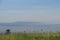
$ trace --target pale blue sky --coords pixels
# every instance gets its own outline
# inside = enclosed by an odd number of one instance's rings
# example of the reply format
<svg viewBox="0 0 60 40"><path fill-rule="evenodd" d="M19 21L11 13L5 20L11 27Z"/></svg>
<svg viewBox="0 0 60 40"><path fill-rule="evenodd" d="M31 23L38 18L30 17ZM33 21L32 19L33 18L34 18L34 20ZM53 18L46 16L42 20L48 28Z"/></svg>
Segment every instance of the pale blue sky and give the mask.
<svg viewBox="0 0 60 40"><path fill-rule="evenodd" d="M60 0L0 0L0 22L9 22L22 21L36 22L41 22L54 23L60 23Z"/></svg>

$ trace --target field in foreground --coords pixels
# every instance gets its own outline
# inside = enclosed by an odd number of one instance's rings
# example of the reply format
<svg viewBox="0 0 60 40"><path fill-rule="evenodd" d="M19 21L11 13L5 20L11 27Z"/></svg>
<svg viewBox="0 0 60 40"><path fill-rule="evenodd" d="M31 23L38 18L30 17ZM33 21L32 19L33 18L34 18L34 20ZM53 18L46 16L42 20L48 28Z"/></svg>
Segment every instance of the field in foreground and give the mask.
<svg viewBox="0 0 60 40"><path fill-rule="evenodd" d="M60 40L60 34L10 34L8 35L0 35L0 40Z"/></svg>

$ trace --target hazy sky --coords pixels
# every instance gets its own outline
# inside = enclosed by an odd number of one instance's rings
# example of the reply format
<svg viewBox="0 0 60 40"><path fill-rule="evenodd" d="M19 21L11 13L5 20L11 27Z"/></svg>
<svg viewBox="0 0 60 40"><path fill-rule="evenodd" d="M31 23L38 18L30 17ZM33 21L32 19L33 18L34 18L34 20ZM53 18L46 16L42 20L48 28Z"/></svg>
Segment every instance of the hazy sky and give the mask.
<svg viewBox="0 0 60 40"><path fill-rule="evenodd" d="M60 0L0 0L0 22L9 22L22 21L27 21L32 22L30 21L35 22L41 22L54 23L60 23Z"/></svg>

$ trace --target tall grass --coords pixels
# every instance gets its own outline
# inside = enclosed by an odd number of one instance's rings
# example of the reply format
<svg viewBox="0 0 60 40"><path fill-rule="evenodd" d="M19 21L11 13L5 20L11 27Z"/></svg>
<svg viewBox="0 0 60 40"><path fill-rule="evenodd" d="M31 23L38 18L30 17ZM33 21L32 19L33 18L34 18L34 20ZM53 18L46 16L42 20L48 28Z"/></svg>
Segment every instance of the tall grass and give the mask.
<svg viewBox="0 0 60 40"><path fill-rule="evenodd" d="M18 34L12 34L4 35L0 35L0 40L60 40L60 34L29 34L22 33Z"/></svg>

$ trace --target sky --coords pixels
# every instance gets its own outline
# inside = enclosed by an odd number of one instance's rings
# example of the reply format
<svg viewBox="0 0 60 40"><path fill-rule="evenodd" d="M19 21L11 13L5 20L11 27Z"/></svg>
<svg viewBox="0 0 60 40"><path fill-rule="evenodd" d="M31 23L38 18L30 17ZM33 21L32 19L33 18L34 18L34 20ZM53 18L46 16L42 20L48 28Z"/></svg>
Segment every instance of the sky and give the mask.
<svg viewBox="0 0 60 40"><path fill-rule="evenodd" d="M60 25L60 0L0 0L0 22L14 22L19 21L32 22L39 22L52 23L59 23Z"/></svg>

